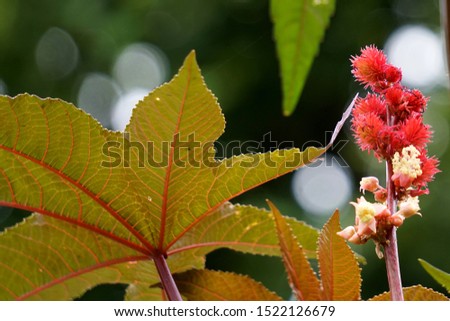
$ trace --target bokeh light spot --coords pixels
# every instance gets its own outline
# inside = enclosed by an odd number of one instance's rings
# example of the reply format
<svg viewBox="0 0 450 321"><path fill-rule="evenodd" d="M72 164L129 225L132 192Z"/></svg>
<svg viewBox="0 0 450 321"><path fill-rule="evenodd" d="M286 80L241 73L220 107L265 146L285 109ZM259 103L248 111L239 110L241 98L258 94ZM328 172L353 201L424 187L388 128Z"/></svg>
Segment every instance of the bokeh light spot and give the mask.
<svg viewBox="0 0 450 321"><path fill-rule="evenodd" d="M150 90L161 84L166 80L168 69L168 61L165 55L156 47L150 44L138 43L130 45L124 49L115 62L113 69L113 75L122 88L127 91L137 88L144 88Z"/></svg>
<svg viewBox="0 0 450 321"><path fill-rule="evenodd" d="M132 114L132 111L136 104L141 100L148 94L148 90L141 88L136 88L126 93L119 98L113 108L111 118L111 124L113 129L123 131L128 123Z"/></svg>
<svg viewBox="0 0 450 321"><path fill-rule="evenodd" d="M403 75L403 82L406 86L417 87L423 89L434 86L445 81L445 69L443 53L443 46L440 37L429 29L425 27L417 25L408 25L395 30L389 37L385 45L385 49L390 63L401 68Z"/></svg>
<svg viewBox="0 0 450 321"><path fill-rule="evenodd" d="M78 93L78 106L90 114L106 127L111 127L111 111L113 106L117 100L119 95L119 87L111 78L106 75L99 73L90 73L83 80Z"/></svg>
<svg viewBox="0 0 450 321"><path fill-rule="evenodd" d="M292 191L297 202L303 208L307 214L311 214L328 216L337 208L348 202L352 194L353 185L351 175L348 168L344 167L334 158L327 154L327 158L320 163L316 162L311 166L302 168L295 172L292 183Z"/></svg>
<svg viewBox="0 0 450 321"><path fill-rule="evenodd" d="M70 74L75 68L77 64L79 55L78 48L72 37L65 31L59 28L53 27L45 32L40 39L37 45L35 54L37 66L42 75L52 80L60 79Z"/></svg>

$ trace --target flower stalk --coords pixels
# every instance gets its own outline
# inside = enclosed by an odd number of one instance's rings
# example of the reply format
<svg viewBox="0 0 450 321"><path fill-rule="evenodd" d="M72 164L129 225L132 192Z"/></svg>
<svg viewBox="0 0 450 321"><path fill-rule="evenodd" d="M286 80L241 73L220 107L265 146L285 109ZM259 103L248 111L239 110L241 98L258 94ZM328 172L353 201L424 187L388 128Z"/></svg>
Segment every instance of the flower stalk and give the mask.
<svg viewBox="0 0 450 321"><path fill-rule="evenodd" d="M384 246L384 251L387 275L392 301L404 301L402 286L399 258L398 252L396 227L394 226L387 232L386 243ZM393 182L390 178L393 176L392 163L388 161L386 163L386 171L387 175L386 179L387 193L387 204L388 210L392 213L394 213L397 206L395 198L395 187Z"/></svg>
<svg viewBox="0 0 450 321"><path fill-rule="evenodd" d="M392 300L403 300L403 296L397 242L397 228L403 224L405 219L420 213L418 196L429 193L427 185L438 171L438 159L427 155L427 145L430 141L432 134L429 126L423 123L423 115L428 101L419 90L407 88L401 85L402 74L400 69L388 63L385 54L372 45L361 50L361 55L352 58L353 74L358 81L372 91L364 98L359 98L353 111L352 130L360 149L372 152L377 159L386 163L386 188L382 187L376 177L371 176L363 178L360 184L360 191L373 193L375 202L371 202L362 197L351 203L355 208L355 225L344 229L337 234L349 241L360 245L371 239L375 242L377 255L381 258L385 257L389 285Z"/></svg>

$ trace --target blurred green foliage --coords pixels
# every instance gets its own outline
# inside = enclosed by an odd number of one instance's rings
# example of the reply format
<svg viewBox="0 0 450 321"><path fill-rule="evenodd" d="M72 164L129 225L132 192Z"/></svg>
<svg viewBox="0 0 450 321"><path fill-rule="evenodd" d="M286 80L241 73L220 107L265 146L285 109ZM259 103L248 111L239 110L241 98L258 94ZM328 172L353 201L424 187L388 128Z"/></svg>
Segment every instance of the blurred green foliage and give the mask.
<svg viewBox="0 0 450 321"><path fill-rule="evenodd" d="M349 57L358 53L360 48L368 44L375 44L381 48L392 31L405 24L420 24L439 31L439 1L397 0L339 1L317 58L312 67L297 110L291 117L285 118L281 112L281 86L267 0L128 0L76 0L52 1L0 0L0 90L11 96L24 92L60 98L76 104L78 91L85 74L92 72L111 73L115 59L127 45L137 42L150 43L160 48L168 58L171 68L169 76L173 74L191 49L195 49L208 86L218 97L227 119L226 133L222 137L222 142L234 140L260 140L269 131L275 141L293 141L298 148L311 139L325 144L325 131L331 130L347 104L357 91L363 90L351 79ZM431 145L432 153L439 153L442 171L430 185L430 195L422 197L421 203L423 218L413 217L398 232L400 259L404 286L420 284L442 291L441 287L426 274L417 261L419 257L447 271L450 265L449 245L450 241L450 199L448 190L450 185L450 153L445 145ZM250 256L226 250L219 250L209 256L207 264L210 268L234 271L251 275L286 298L291 296L280 258ZM43 34L52 27L58 27L70 35L78 48L78 61L74 70L63 77L52 79L42 74L36 63L36 47ZM297 217L320 228L331 213L319 218L314 218L303 211L295 201L291 192L292 175L288 175L241 196L235 201L265 207L265 199L270 198L284 214ZM372 243L354 248L366 257L368 262L362 270L364 299L387 290L384 262L376 257ZM340 138L350 140L342 152L342 156L351 167L356 187L361 176L375 174L367 171L372 157L358 150L348 130ZM425 93L431 97L427 114L445 119L444 125L450 121L448 88L441 86ZM111 290L108 285L89 291L83 299L121 299L124 286L118 285ZM0 208L0 230L21 220L25 214L18 210ZM353 212L346 204L341 210L344 225L352 224ZM435 128L435 136L448 135L448 131ZM383 165L378 163L378 173L383 173ZM355 186L354 197L359 194Z"/></svg>
<svg viewBox="0 0 450 321"><path fill-rule="evenodd" d="M319 1L297 0L299 1L281 0L272 0L270 3L270 11L273 23L273 33L276 44L277 54L280 64L280 71L282 83L283 101L283 114L287 116L291 115L295 109L305 83L309 71L314 59L317 55L321 43L335 9L335 0Z"/></svg>

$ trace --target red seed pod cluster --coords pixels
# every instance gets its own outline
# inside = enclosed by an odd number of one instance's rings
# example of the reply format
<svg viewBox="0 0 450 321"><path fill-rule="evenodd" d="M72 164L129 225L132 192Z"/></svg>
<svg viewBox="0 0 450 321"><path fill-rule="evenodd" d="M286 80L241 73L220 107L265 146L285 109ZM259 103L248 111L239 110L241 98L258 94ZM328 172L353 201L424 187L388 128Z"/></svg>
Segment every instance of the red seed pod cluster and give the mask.
<svg viewBox="0 0 450 321"><path fill-rule="evenodd" d="M428 192L427 183L431 181L437 172L438 160L434 157L428 157L426 146L430 141L432 134L430 126L423 124L423 114L426 108L427 100L419 90L406 88L400 84L402 74L400 69L388 63L385 54L374 46L368 46L362 50L360 55L351 58L352 72L356 79L372 91L365 97L358 100L353 111L352 129L357 142L362 150L373 151L376 157L397 164L398 171L393 179L399 189L409 189L411 196L417 196ZM410 165L405 159L403 150L412 146L416 149L410 157L412 162L420 163L420 168L413 172L409 173L406 167Z"/></svg>
<svg viewBox="0 0 450 321"><path fill-rule="evenodd" d="M353 110L352 131L360 148L374 153L378 160L385 160L389 168L388 186L393 186L391 197L395 202L388 203L388 190L379 184L378 178L372 176L363 178L360 183L360 191L373 193L375 202L369 202L363 197L358 198L356 202L350 202L355 208L355 225L345 228L337 234L353 243L361 244L373 239L377 245L377 255L382 256L379 245L385 245L387 232L392 226L400 227L405 219L414 215L420 215L419 200L417 196L428 193L427 185L438 171L438 159L427 156L427 145L430 141L432 134L430 126L423 124L423 114L426 108L427 100L419 90L407 88L401 85L402 74L400 69L388 63L385 54L374 46L363 48L360 55L351 58L352 72L356 79L371 91L366 97L358 99Z"/></svg>

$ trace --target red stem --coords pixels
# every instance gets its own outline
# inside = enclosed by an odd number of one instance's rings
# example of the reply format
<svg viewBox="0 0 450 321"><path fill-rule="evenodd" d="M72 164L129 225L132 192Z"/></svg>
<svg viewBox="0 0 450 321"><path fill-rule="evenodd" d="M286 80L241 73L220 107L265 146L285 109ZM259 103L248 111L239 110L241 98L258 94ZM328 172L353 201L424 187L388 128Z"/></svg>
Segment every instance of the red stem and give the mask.
<svg viewBox="0 0 450 321"><path fill-rule="evenodd" d="M162 285L166 293L167 297L170 301L183 301L181 296L174 280L167 264L166 259L164 255L160 253L156 255L153 259L155 263Z"/></svg>
<svg viewBox="0 0 450 321"><path fill-rule="evenodd" d="M396 227L393 227L388 233L386 239L387 243L384 247L385 260L388 280L392 301L402 301L404 300L403 296L402 285L399 261L396 232ZM393 170L391 161L387 161L386 171L387 173L386 181L387 189L387 204L388 208L392 214L396 212L396 208L395 189L394 184L391 178L393 174Z"/></svg>

